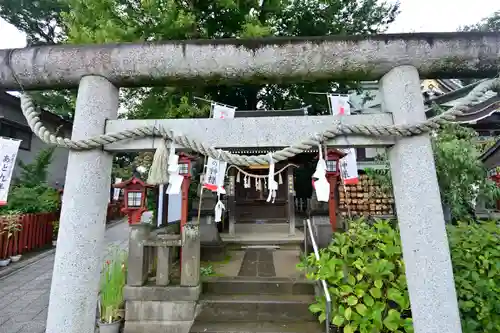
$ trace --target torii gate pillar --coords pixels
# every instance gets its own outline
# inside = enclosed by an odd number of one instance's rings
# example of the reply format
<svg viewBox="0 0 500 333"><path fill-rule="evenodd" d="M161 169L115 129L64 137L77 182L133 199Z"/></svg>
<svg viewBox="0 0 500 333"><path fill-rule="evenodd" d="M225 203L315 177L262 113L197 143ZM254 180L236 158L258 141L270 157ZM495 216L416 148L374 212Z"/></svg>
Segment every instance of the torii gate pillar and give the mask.
<svg viewBox="0 0 500 333"><path fill-rule="evenodd" d="M94 149L87 151L70 151L69 155L60 224L53 274L46 329L46 333L94 333L95 327L96 309L100 271L104 239L106 213L111 179L112 155L100 149ZM86 76L81 79L79 87L72 136L72 140L79 140L103 134L107 119L116 119L118 108L118 89L103 77L97 76Z"/></svg>
<svg viewBox="0 0 500 333"><path fill-rule="evenodd" d="M389 155L396 207L401 237L403 254L415 333L461 333L461 327L449 248L430 138L427 134L397 139L396 143L389 151ZM412 66L399 66L390 71L380 80L380 88L383 99L383 111L392 112L395 124L413 123L426 120L418 70Z"/></svg>

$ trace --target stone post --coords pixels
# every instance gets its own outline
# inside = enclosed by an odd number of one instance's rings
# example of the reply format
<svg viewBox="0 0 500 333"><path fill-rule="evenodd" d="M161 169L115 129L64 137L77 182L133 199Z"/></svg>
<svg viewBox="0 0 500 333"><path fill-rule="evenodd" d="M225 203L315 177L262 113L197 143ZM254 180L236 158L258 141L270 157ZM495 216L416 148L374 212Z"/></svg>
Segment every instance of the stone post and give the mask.
<svg viewBox="0 0 500 333"><path fill-rule="evenodd" d="M127 269L127 285L132 286L142 286L145 282L149 269L149 265L148 255L144 246L144 241L148 239L150 234L151 225L147 223L136 224L130 225L129 236L128 262Z"/></svg>
<svg viewBox="0 0 500 333"><path fill-rule="evenodd" d="M229 218L228 232L230 236L234 236L235 234L235 222L236 224L235 217L236 204L235 199L235 178L234 171L235 173L234 167L229 177L228 178L229 183L227 195L228 211L228 220Z"/></svg>
<svg viewBox="0 0 500 333"><path fill-rule="evenodd" d="M287 211L289 226L289 235L295 235L295 225L296 221L295 214L295 199L294 176L294 172L293 167L289 166L287 169Z"/></svg>
<svg viewBox="0 0 500 333"><path fill-rule="evenodd" d="M93 149L88 151L70 151L68 160L65 189L63 195L63 204L61 212L58 242L55 258L46 329L46 333L93 333L95 329L96 307L104 240L105 224L111 179L112 155L100 149ZM102 76L86 76L81 79L79 88L72 134L72 140L80 140L104 133L106 119L116 119L118 108L118 89Z"/></svg>
<svg viewBox="0 0 500 333"><path fill-rule="evenodd" d="M187 224L183 229L182 233L181 272L181 286L190 286L188 287L198 286L200 282L200 237L199 226L195 224Z"/></svg>
<svg viewBox="0 0 500 333"><path fill-rule="evenodd" d="M449 249L430 138L427 134L399 139L389 151L392 178L403 251L415 333L461 333L461 327ZM391 70L380 80L380 88L383 99L383 110L393 114L395 124L414 123L426 120L418 71L412 66L400 66Z"/></svg>

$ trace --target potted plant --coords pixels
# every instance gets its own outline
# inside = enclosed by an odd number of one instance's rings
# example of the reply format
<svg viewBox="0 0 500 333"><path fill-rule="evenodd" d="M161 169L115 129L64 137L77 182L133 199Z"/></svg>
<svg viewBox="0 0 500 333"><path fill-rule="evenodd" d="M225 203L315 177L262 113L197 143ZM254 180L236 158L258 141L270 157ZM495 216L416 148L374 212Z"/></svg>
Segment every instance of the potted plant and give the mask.
<svg viewBox="0 0 500 333"><path fill-rule="evenodd" d="M120 329L123 318L124 301L123 296L123 290L126 280L126 261L127 253L124 251L117 248L111 253L111 259L105 261L101 274L100 288L99 307L99 319L98 324L100 333L118 333Z"/></svg>
<svg viewBox="0 0 500 333"><path fill-rule="evenodd" d="M6 221L4 220L5 221L1 221L0 228L0 239L3 238L3 246L1 250L0 248L0 267L3 267L8 266L11 260L7 255L9 241L9 237L8 234L5 229ZM5 234L5 239L4 237Z"/></svg>
<svg viewBox="0 0 500 333"><path fill-rule="evenodd" d="M18 245L18 238L19 234L22 230L23 226L19 221L19 215L17 215L10 217L11 221L9 224L9 231L11 232L13 241L13 254L15 255L10 256L11 262L17 262L21 259L22 255L17 252L19 252Z"/></svg>
<svg viewBox="0 0 500 333"><path fill-rule="evenodd" d="M52 244L55 248L57 241L59 225L59 222L60 221L56 220L52 222L52 228L53 226L52 235Z"/></svg>
<svg viewBox="0 0 500 333"><path fill-rule="evenodd" d="M12 256L8 259L8 250L10 241L14 236L14 253L17 253L17 235L20 230L22 226L19 222L19 212L15 211L11 211L6 215L3 216L3 221L1 227L1 236L5 235L0 264L1 267L7 266L11 261L15 262L19 260L21 256L20 255Z"/></svg>

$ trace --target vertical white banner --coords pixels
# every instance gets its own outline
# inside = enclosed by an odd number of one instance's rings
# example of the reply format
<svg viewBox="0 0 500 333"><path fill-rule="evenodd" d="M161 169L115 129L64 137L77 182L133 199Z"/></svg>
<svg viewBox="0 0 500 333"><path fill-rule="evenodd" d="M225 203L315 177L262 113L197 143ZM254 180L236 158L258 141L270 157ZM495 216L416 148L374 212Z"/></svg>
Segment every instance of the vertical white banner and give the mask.
<svg viewBox="0 0 500 333"><path fill-rule="evenodd" d="M0 202L0 206L6 205L11 181L19 148L21 141L0 137Z"/></svg>
<svg viewBox="0 0 500 333"><path fill-rule="evenodd" d="M224 184L224 180L227 164L227 162L219 161L210 157L207 160L206 172L203 186L208 189L212 191L217 191L217 188L222 188ZM235 114L235 108L221 105L213 102L212 107L213 119L233 119Z"/></svg>
<svg viewBox="0 0 500 333"><path fill-rule="evenodd" d="M113 200L118 201L119 199L119 194L120 196L121 189L117 188L114 188L113 195ZM121 183L122 182L122 178L115 178L115 184Z"/></svg>
<svg viewBox="0 0 500 333"><path fill-rule="evenodd" d="M347 155L340 160L340 169L341 177L345 185L346 184L358 184L358 172L357 167L356 152L355 148L350 148L341 150ZM329 101L330 106L332 115L350 115L350 111L349 96L345 95L330 95L330 93L327 97Z"/></svg>

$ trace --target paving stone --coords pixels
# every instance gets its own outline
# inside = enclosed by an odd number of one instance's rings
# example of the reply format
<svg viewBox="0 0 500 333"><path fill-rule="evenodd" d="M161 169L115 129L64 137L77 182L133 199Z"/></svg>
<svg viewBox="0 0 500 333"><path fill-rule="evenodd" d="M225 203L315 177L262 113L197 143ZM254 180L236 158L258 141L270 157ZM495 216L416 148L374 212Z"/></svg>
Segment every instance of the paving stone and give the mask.
<svg viewBox="0 0 500 333"><path fill-rule="evenodd" d="M47 315L52 275L52 271L54 263L54 254L41 259L37 262L27 266L0 280L0 333L44 333ZM126 250L128 243L128 223L122 223L106 230L106 234L105 239L107 244L115 244L121 248Z"/></svg>

